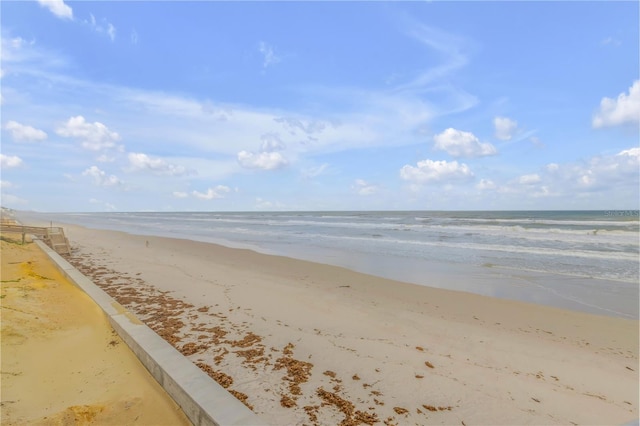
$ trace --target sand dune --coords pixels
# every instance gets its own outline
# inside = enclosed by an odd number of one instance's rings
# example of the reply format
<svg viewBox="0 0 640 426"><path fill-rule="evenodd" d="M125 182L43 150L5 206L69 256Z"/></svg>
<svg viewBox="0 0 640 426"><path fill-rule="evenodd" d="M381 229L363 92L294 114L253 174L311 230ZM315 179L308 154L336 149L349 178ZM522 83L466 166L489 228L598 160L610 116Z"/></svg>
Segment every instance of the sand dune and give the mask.
<svg viewBox="0 0 640 426"><path fill-rule="evenodd" d="M112 329L99 307L86 295L63 277L44 253L34 244L19 245L21 237L4 234L2 242L2 288L1 393L2 397L1 420L2 425L34 424L61 425L103 424L176 425L191 424L174 401L169 397Z"/></svg>

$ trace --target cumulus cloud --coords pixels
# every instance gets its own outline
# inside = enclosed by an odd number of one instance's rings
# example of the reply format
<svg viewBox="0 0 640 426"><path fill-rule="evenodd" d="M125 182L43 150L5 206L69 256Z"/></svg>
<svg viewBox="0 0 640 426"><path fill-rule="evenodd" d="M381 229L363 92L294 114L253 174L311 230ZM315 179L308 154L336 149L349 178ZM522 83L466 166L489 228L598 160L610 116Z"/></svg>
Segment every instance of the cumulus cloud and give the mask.
<svg viewBox="0 0 640 426"><path fill-rule="evenodd" d="M614 155L607 155L595 156L585 161L577 163L549 163L536 173L522 175L503 185L486 185L484 179L475 187L479 189L492 189L502 194L526 195L528 197L540 198L547 197L561 197L572 198L585 196L591 193L609 194L622 193L627 190L637 193L637 189L640 184L640 148L634 147L620 152Z"/></svg>
<svg viewBox="0 0 640 426"><path fill-rule="evenodd" d="M65 4L63 0L38 0L39 4L47 9L56 16L62 19L73 19L73 12L71 7Z"/></svg>
<svg viewBox="0 0 640 426"><path fill-rule="evenodd" d="M357 179L351 187L353 191L360 195L372 195L378 192L379 188L377 185L369 183L366 181L361 179Z"/></svg>
<svg viewBox="0 0 640 426"><path fill-rule="evenodd" d="M439 182L462 181L471 179L475 176L466 164L455 161L450 162L444 161L436 161L427 159L418 162L416 167L409 165L403 166L400 171L400 177L405 180L418 184L433 182Z"/></svg>
<svg viewBox="0 0 640 426"><path fill-rule="evenodd" d="M150 171L156 174L174 176L180 176L188 173L187 169L183 166L171 164L162 159L156 158L151 158L143 153L128 153L128 160L133 171Z"/></svg>
<svg viewBox="0 0 640 426"><path fill-rule="evenodd" d="M90 123L82 116L71 117L64 125L62 125L56 131L57 134L64 137L71 137L80 140L83 147L90 150L96 151L115 147L116 142L120 140L118 133L110 130L103 124L99 122Z"/></svg>
<svg viewBox="0 0 640 426"><path fill-rule="evenodd" d="M592 127L597 128L620 125L630 123L636 123L640 122L640 80L636 80L629 89L628 94L624 93L619 94L616 100L606 97L601 100L600 108L592 120Z"/></svg>
<svg viewBox="0 0 640 426"><path fill-rule="evenodd" d="M1 154L0 155L0 165L4 168L12 168L21 166L23 163L22 159L16 156L12 156Z"/></svg>
<svg viewBox="0 0 640 426"><path fill-rule="evenodd" d="M441 133L434 136L435 148L446 152L455 157L477 157L495 155L497 152L496 148L490 143L481 143L473 133L458 130L449 128Z"/></svg>
<svg viewBox="0 0 640 426"><path fill-rule="evenodd" d="M96 166L92 166L81 173L83 174L81 175L91 177L96 185L106 187L120 186L124 183L114 175L107 175L107 173Z"/></svg>
<svg viewBox="0 0 640 426"><path fill-rule="evenodd" d="M9 131L13 139L17 141L41 141L47 139L47 134L43 131L35 128L31 126L21 124L15 121L10 121L5 125L5 129Z"/></svg>
<svg viewBox="0 0 640 426"><path fill-rule="evenodd" d="M495 135L497 139L504 140L510 140L517 128L517 122L506 117L495 117L493 122L495 129Z"/></svg>
<svg viewBox="0 0 640 426"><path fill-rule="evenodd" d="M229 193L232 190L228 187L223 185L219 185L214 188L208 188L207 192L203 193L194 190L192 193L195 197L206 200L210 200L215 199L224 198L225 194Z"/></svg>
<svg viewBox="0 0 640 426"><path fill-rule="evenodd" d="M238 162L241 166L246 168L268 170L274 170L282 168L288 165L288 161L280 152L267 152L255 153L242 150L237 155Z"/></svg>
<svg viewBox="0 0 640 426"><path fill-rule="evenodd" d="M261 41L259 44L259 51L263 56L263 68L266 68L272 65L277 63L281 60L274 52L274 48L265 42Z"/></svg>

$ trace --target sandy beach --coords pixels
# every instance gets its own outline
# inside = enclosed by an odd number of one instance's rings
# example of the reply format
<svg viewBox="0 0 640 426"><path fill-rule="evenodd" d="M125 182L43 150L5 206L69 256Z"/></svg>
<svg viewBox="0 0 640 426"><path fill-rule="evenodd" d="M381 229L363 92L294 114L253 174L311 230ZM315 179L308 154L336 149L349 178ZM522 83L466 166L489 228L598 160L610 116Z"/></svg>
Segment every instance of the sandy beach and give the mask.
<svg viewBox="0 0 640 426"><path fill-rule="evenodd" d="M73 247L71 262L270 424L623 424L638 418L638 321L601 316L397 282L326 265L186 240L131 235L64 225Z"/></svg>
<svg viewBox="0 0 640 426"><path fill-rule="evenodd" d="M21 244L21 235L2 234L2 280L1 311L2 315L1 366L1 424L6 425L79 425L92 424L183 425L191 424L181 410L152 377L111 327L99 307L84 293L63 277L46 255L33 243Z"/></svg>

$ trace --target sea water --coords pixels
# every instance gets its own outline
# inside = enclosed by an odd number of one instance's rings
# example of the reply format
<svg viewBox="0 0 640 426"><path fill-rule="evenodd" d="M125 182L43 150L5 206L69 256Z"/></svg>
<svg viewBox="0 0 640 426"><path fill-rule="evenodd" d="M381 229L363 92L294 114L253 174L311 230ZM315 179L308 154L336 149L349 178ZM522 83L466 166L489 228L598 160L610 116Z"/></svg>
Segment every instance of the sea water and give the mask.
<svg viewBox="0 0 640 426"><path fill-rule="evenodd" d="M190 212L84 213L46 214L46 220L72 223L95 228L118 230L138 234L186 238L331 264L383 277L420 284L509 298L609 315L637 318L640 250L640 219L638 210L616 210L612 211L471 211L297 212Z"/></svg>

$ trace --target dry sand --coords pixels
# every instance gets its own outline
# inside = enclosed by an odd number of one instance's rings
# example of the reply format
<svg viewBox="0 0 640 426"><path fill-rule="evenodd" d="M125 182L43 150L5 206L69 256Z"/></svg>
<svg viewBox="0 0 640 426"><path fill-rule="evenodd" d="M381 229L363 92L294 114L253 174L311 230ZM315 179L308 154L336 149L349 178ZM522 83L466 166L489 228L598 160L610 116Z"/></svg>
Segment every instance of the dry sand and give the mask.
<svg viewBox="0 0 640 426"><path fill-rule="evenodd" d="M341 268L185 240L140 236L68 226L64 228L74 247L71 262L271 424L545 424L622 424L638 418L638 321L590 315L553 308L407 284L356 273Z"/></svg>
<svg viewBox="0 0 640 426"><path fill-rule="evenodd" d="M35 424L58 425L106 424L117 425L178 425L190 423L180 409L158 384L113 330L99 307L84 293L63 277L46 255L33 243L20 245L21 235L4 234L1 243L2 267L1 308L1 425Z"/></svg>

